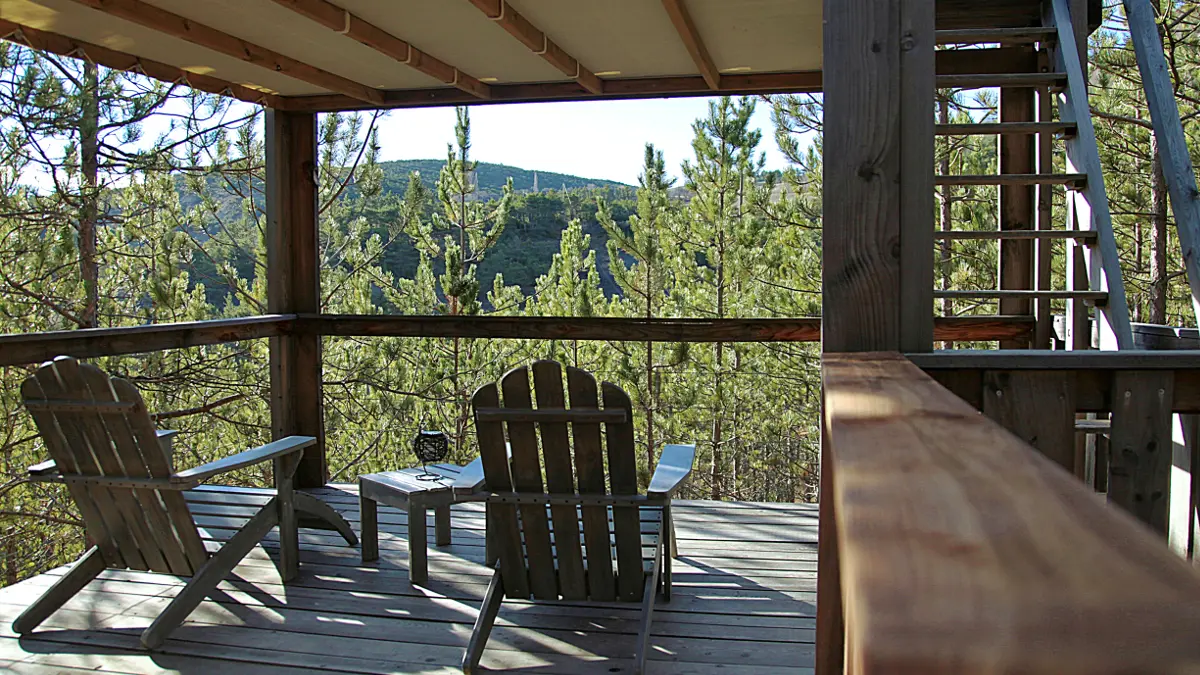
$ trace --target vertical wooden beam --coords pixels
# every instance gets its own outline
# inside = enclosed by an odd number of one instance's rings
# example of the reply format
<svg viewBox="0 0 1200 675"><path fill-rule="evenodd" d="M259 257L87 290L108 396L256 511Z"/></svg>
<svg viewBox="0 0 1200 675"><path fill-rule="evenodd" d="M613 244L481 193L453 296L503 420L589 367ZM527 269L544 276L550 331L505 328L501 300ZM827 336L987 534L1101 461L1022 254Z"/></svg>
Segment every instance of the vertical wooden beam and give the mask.
<svg viewBox="0 0 1200 675"><path fill-rule="evenodd" d="M1174 373L1170 371L1118 371L1113 376L1111 446L1107 497L1110 503L1118 504L1165 538L1168 531L1169 497L1173 445L1172 434L1172 410Z"/></svg>
<svg viewBox="0 0 1200 675"><path fill-rule="evenodd" d="M317 152L317 122L315 113L268 110L266 114L266 198L268 265L268 311L274 313L316 313L320 311L318 230L316 170ZM324 485L327 480L322 393L321 337L317 335L289 335L270 338L271 409L273 437L303 435L317 437L317 443L306 450L295 476L295 487L308 488Z"/></svg>
<svg viewBox="0 0 1200 675"><path fill-rule="evenodd" d="M1030 290L1034 288L1033 240L1002 240L999 244L999 288L1003 290ZM1000 230L1028 230L1034 228L1034 185L1000 185L999 190L999 209L998 218ZM1026 174L1035 172L1034 139L1032 135L1020 134L1002 134L998 136L1000 174ZM1001 122L1028 122L1034 119L1035 89L1027 88L1001 88L999 94L999 117ZM1026 298L1004 298L999 301L999 313L1003 315L1033 315L1033 302ZM1028 340L1005 340L1000 342L1000 348L1024 348L1029 346Z"/></svg>
<svg viewBox="0 0 1200 675"><path fill-rule="evenodd" d="M1076 459L1075 441L1076 383L1074 378L1061 372L1045 371L986 371L983 377L983 413L1064 468L1078 476L1082 474L1082 465Z"/></svg>
<svg viewBox="0 0 1200 675"><path fill-rule="evenodd" d="M1034 312L1036 319L1032 349L1050 349L1053 341L1053 316L1050 298L1040 298L1035 301ZM1037 240L1034 253L1035 281L1034 290L1052 290L1052 266L1053 242L1048 239ZM1043 184L1036 186L1036 201L1035 224L1038 230L1054 230L1053 211L1053 186ZM1054 134L1043 132L1036 135L1036 172L1041 173L1053 173L1053 146ZM1037 118L1039 122L1052 122L1054 118L1052 94L1048 88L1039 88L1036 94ZM1048 53L1043 49L1038 52L1039 70L1049 71ZM1067 245L1064 250L1071 251Z"/></svg>
<svg viewBox="0 0 1200 675"><path fill-rule="evenodd" d="M931 351L933 341L933 108L935 85L934 42L934 0L824 0L824 189L822 349L826 352L896 350L914 352ZM837 458L823 437L816 652L816 675L843 673L846 638L853 639L854 627L843 618L843 590L840 585L837 531L839 516L830 484Z"/></svg>
<svg viewBox="0 0 1200 675"><path fill-rule="evenodd" d="M932 348L933 298L933 47L932 0L826 0L824 33L825 147L823 257L823 350L832 352L884 350L927 351Z"/></svg>
<svg viewBox="0 0 1200 675"><path fill-rule="evenodd" d="M933 225L935 214L934 165L934 139L935 121L933 107L936 90L935 34L935 3L927 0L901 0L900 5L900 125L900 248L900 349L907 354L933 351L934 307L934 258L935 248Z"/></svg>

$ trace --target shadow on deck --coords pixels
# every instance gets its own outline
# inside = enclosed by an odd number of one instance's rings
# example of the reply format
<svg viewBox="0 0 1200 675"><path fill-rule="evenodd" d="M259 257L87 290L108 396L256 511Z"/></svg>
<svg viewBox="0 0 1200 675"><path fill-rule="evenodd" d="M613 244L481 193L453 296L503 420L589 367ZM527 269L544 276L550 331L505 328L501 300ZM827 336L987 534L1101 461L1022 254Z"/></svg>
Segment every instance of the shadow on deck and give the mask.
<svg viewBox="0 0 1200 675"><path fill-rule="evenodd" d="M357 548L348 548L336 533L301 529L301 575L294 583L282 587L272 561L276 549L271 539L249 556L157 653L139 650L138 635L183 585L173 577L141 572L105 572L32 635L18 640L11 630L12 619L64 571L60 568L0 591L0 669L16 673L102 672L117 673L262 673L266 675L320 671L352 673L456 673L488 580L484 558L482 505L470 504L453 507L453 545L442 547L429 546L429 584L413 587L407 577L406 514L380 506L380 561L362 565ZM814 650L817 509L811 505L684 501L675 508L680 559L676 561L673 600L655 609L649 673L811 673ZM639 612L635 605L583 606L578 604L505 602L483 659L484 668L559 674L630 673ZM249 517L234 507L204 504L197 519L217 539ZM337 485L314 491L358 526L357 486Z"/></svg>

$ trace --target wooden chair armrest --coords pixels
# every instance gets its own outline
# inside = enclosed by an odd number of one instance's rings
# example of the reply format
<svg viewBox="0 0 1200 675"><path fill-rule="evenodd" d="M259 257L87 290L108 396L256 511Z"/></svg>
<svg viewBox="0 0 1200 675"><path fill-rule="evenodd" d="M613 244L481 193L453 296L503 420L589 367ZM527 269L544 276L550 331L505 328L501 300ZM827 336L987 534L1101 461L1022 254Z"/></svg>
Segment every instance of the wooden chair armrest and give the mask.
<svg viewBox="0 0 1200 675"><path fill-rule="evenodd" d="M647 496L654 498L668 498L680 489L691 473L695 457L696 445L668 445L664 446L647 491Z"/></svg>
<svg viewBox="0 0 1200 675"><path fill-rule="evenodd" d="M482 458L478 457L463 469L452 485L453 492L456 496L468 494L476 492L480 490L484 483L484 475L482 462Z"/></svg>
<svg viewBox="0 0 1200 675"><path fill-rule="evenodd" d="M29 476L36 479L40 478L45 479L59 475L59 471L54 460L48 460L38 464L28 467L27 471Z"/></svg>
<svg viewBox="0 0 1200 675"><path fill-rule="evenodd" d="M270 443L175 474L173 481L179 482L198 483L217 475L267 461L299 451L316 443L316 438L309 436L289 436Z"/></svg>

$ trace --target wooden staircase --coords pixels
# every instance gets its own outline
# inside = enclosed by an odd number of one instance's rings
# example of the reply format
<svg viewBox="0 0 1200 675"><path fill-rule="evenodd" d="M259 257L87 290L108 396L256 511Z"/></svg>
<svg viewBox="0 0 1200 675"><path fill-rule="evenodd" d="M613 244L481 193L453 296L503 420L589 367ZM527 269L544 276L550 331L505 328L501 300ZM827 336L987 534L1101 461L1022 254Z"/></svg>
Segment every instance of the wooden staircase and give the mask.
<svg viewBox="0 0 1200 675"><path fill-rule="evenodd" d="M1000 89L999 122L936 124L935 133L941 136L997 136L999 148L999 172L989 175L937 175L936 186L999 186L999 229L994 231L937 230L936 241L995 240L1000 247L999 288L988 290L937 289L934 298L958 300L998 300L1000 315L1033 318L1036 326L1032 339L1002 341L1000 347L1050 349L1053 332L1052 300L1066 300L1068 349L1093 348L1090 311L1095 309L1100 349L1132 349L1133 340L1099 156L1089 111L1080 39L1087 34L1072 23L1066 0L1052 0L1041 26L938 31L937 42L946 49L994 54L992 58L977 58L975 62L1024 64L1026 71L938 74L937 87L944 89ZM1051 287L1052 241L1066 241L1067 288ZM1054 214L1053 190L1065 188L1065 213ZM1065 160L1065 170L1054 169L1056 150Z"/></svg>

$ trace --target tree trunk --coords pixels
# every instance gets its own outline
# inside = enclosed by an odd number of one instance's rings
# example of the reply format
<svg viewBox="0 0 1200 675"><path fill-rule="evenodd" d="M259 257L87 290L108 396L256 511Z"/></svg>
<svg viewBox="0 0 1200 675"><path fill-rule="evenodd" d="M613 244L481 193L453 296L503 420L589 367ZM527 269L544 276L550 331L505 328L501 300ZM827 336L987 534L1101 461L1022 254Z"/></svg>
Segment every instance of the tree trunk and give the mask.
<svg viewBox="0 0 1200 675"><path fill-rule="evenodd" d="M86 60L83 65L84 69L84 86L81 98L81 110L79 127L80 141L80 162L82 178L81 209L78 229L81 276L85 294L83 311L80 317L83 328L98 327L98 288L97 231L99 216L98 164L99 124L98 65Z"/></svg>
<svg viewBox="0 0 1200 675"><path fill-rule="evenodd" d="M1151 134L1152 166L1151 185L1153 218L1151 233L1152 262L1150 292L1150 323L1162 324L1166 322L1168 288L1168 265L1167 261L1168 231L1167 189L1163 172L1161 156L1158 150L1156 138Z"/></svg>

